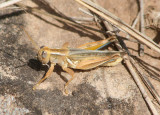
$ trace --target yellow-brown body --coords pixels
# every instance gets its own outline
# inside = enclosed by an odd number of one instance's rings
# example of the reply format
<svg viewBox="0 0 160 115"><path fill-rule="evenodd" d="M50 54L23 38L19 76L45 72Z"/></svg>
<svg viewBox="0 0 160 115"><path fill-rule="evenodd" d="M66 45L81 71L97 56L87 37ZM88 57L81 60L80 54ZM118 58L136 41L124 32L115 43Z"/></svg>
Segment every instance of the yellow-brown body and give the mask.
<svg viewBox="0 0 160 115"><path fill-rule="evenodd" d="M94 68L100 66L112 66L116 65L123 60L122 59L122 58L125 53L123 52L116 51L100 50L93 50L98 47L108 42L107 40L101 40L103 41L94 42L90 44L88 43L81 46L76 49L70 48L68 48L68 44L67 43L63 45L64 46L60 49L51 49L47 47L42 47L38 52L38 60L44 64L44 65L49 64L50 66L50 67L44 78L39 81L34 87L33 89L35 89L37 85L38 85L48 77L49 77L52 72L53 72L55 64L57 64L61 66L63 70L70 74L73 77L65 84L65 88L74 78L74 71L70 68L77 69L86 70ZM89 49L94 49L92 50L87 50ZM101 45L98 44L102 43L101 44ZM84 48L86 49L81 49ZM66 92L67 94L67 89Z"/></svg>

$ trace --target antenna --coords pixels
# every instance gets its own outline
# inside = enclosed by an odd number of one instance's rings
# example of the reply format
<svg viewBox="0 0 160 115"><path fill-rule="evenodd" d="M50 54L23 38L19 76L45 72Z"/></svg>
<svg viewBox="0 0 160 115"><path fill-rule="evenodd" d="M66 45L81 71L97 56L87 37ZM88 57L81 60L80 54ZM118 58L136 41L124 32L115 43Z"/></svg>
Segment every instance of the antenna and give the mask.
<svg viewBox="0 0 160 115"><path fill-rule="evenodd" d="M40 49L37 43L33 40L25 29L21 26L19 27L22 28L24 32L25 32L28 37L28 38L31 42L35 48L36 52L37 51Z"/></svg>

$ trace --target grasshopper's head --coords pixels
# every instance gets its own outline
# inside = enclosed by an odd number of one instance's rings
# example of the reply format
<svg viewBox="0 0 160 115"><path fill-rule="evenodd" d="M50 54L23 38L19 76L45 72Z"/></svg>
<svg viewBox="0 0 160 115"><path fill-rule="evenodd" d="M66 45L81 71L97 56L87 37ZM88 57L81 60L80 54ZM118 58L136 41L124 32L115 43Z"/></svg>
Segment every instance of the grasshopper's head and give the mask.
<svg viewBox="0 0 160 115"><path fill-rule="evenodd" d="M36 51L38 51L38 56L37 56L39 61L43 63L42 64L46 65L49 61L50 55L50 51L48 47L40 47L40 50L38 44L33 40L27 32L28 31L25 31L26 30L22 27L20 28L22 28L28 37L29 41L30 40Z"/></svg>
<svg viewBox="0 0 160 115"><path fill-rule="evenodd" d="M44 65L48 63L50 58L50 51L48 47L41 47L39 51L38 52L38 59L41 63L42 61L42 65L43 63Z"/></svg>

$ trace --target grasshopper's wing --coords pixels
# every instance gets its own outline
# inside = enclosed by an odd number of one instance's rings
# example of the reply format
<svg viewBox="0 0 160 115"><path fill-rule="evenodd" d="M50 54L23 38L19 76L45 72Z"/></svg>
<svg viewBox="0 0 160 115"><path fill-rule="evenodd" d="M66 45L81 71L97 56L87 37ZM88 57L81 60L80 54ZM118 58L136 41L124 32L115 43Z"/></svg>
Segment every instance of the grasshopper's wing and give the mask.
<svg viewBox="0 0 160 115"><path fill-rule="evenodd" d="M112 56L112 60L111 58L107 63L102 64L102 66L114 66L121 62L123 59L120 55L119 57L117 56L113 57Z"/></svg>
<svg viewBox="0 0 160 115"><path fill-rule="evenodd" d="M113 55L112 56L100 57L92 57L86 58L82 60L77 64L76 69L82 69L83 70L84 69L85 70L94 68L98 66L113 66L117 64L122 61L122 59L119 53Z"/></svg>
<svg viewBox="0 0 160 115"><path fill-rule="evenodd" d="M101 48L102 47L106 46L111 43L115 41L116 40L115 37L110 37L110 38L103 40L99 40L101 41L87 43L82 45L77 48L81 49L92 50L96 50Z"/></svg>

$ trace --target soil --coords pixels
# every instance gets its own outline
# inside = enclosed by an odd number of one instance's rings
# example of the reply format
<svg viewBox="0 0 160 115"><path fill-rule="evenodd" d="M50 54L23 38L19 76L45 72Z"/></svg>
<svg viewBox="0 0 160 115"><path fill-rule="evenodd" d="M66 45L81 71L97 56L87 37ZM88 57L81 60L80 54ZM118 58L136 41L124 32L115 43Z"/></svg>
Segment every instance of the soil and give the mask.
<svg viewBox="0 0 160 115"><path fill-rule="evenodd" d="M56 65L52 75L37 87L37 90L32 91L32 88L43 76L48 69L48 67L42 65L36 58L37 52L25 33L22 29L21 26L25 29L36 43L40 46L46 46L50 48L61 48L64 43L69 42L71 48L75 48L80 45L86 43L99 40L104 39L103 35L97 32L83 28L80 28L52 18L50 17L39 14L32 14L24 11L2 10L0 13L0 64L0 99L2 108L0 108L0 114L12 114L14 113L40 115L42 114L47 115L57 114L64 115L73 114L84 115L89 114L96 115L100 114L107 115L142 115L140 114L150 115L151 113L131 75L123 62L113 67L98 67L94 69L85 71L79 70L75 70L75 79L68 85L69 94L68 96L64 94L64 85L70 77L59 65ZM138 52L138 44L133 42L125 41L126 44L132 54L137 57L137 63L142 65L144 72L148 73L149 78L160 96L160 82L154 79L159 79L160 69L159 70L160 60L160 54L145 46L145 53L143 57L139 57ZM37 7L45 11L54 15L58 12L69 17L91 17L78 10L78 7L86 9L73 0L34 0L22 2L24 4L33 7ZM97 0L97 3L117 16L125 22L131 25L139 10L138 2L134 0L125 0L121 1L117 0ZM154 7L156 11L160 11L158 7L160 4L160 0L144 0L145 4L145 14L150 6ZM159 36L160 34L159 30L155 30L148 28L150 29L146 29L146 34L159 44L160 44ZM88 25L91 27L99 29L96 25ZM137 25L136 29L140 29ZM157 109L159 111L158 106Z"/></svg>

